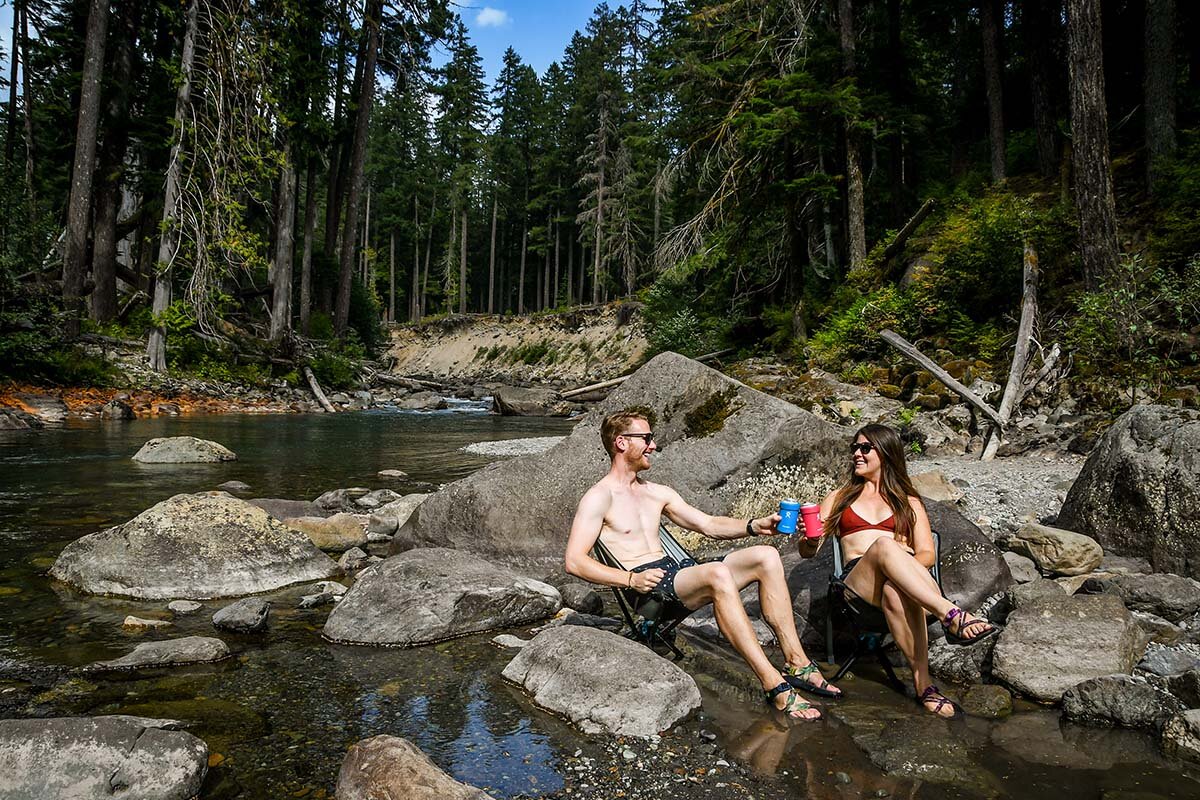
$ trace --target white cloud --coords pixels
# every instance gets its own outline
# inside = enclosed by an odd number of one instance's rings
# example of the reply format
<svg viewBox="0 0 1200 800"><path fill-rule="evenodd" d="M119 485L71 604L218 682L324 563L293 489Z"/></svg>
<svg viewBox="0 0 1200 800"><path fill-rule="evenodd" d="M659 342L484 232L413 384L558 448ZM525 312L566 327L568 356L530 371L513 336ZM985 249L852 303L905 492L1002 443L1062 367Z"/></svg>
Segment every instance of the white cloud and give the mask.
<svg viewBox="0 0 1200 800"><path fill-rule="evenodd" d="M509 15L506 11L485 6L478 13L475 20L477 25L481 27L501 27L510 23L511 19Z"/></svg>

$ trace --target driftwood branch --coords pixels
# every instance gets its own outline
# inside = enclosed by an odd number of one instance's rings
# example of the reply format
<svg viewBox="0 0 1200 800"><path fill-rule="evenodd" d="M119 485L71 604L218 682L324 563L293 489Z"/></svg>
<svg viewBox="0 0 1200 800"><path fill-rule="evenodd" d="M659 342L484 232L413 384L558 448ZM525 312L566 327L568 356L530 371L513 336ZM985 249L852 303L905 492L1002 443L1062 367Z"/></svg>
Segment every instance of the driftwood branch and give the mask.
<svg viewBox="0 0 1200 800"><path fill-rule="evenodd" d="M893 239L883 251L883 258L885 262L895 258L903 249L907 240L932 211L936 202L931 198L926 200L913 216L897 233Z"/></svg>
<svg viewBox="0 0 1200 800"><path fill-rule="evenodd" d="M1044 380L1055 367L1062 353L1059 344L1055 343L1051 348L1050 352L1045 356L1042 367L1031 379L1023 384L1013 407L1019 408L1024 398Z"/></svg>
<svg viewBox="0 0 1200 800"><path fill-rule="evenodd" d="M613 387L619 385L631 376L628 375L574 389L560 394L560 399L567 399L592 392ZM702 362L723 356L733 352L733 348L730 348L702 355L693 360Z"/></svg>
<svg viewBox="0 0 1200 800"><path fill-rule="evenodd" d="M303 372L316 399L326 412L335 413L336 409L330 402L322 390L317 380L310 367L304 366Z"/></svg>
<svg viewBox="0 0 1200 800"><path fill-rule="evenodd" d="M998 411L1000 421L989 432L980 460L989 461L994 458L1002 439L1002 430L1019 404L1023 374L1028 363L1030 342L1037 314L1037 289L1039 273L1038 254L1032 243L1027 241L1024 246L1022 301L1022 308L1010 370Z"/></svg>
<svg viewBox="0 0 1200 800"><path fill-rule="evenodd" d="M995 424L1001 427L1005 424L994 410L975 394L901 336L890 330L880 331L880 337L903 355L929 372L949 389L957 394Z"/></svg>

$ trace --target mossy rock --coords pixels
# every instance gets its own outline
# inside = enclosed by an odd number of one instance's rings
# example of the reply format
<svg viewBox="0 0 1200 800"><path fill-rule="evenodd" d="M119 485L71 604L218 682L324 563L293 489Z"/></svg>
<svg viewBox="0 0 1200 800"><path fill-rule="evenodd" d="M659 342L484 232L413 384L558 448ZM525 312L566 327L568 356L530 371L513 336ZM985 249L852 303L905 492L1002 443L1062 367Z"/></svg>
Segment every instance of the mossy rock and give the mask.
<svg viewBox="0 0 1200 800"><path fill-rule="evenodd" d="M936 411L942 407L943 400L941 395L933 394L919 394L912 401L924 410L931 411Z"/></svg>
<svg viewBox="0 0 1200 800"><path fill-rule="evenodd" d="M727 419L741 407L741 403L735 403L737 392L736 387L730 387L724 391L713 394L685 415L685 431L688 436L694 438L704 438L722 430Z"/></svg>
<svg viewBox="0 0 1200 800"><path fill-rule="evenodd" d="M904 393L900 386L888 383L884 383L877 387L877 392L882 396L889 399L899 399Z"/></svg>
<svg viewBox="0 0 1200 800"><path fill-rule="evenodd" d="M963 381L972 364L966 359L953 359L942 364L942 367L953 377L957 380Z"/></svg>

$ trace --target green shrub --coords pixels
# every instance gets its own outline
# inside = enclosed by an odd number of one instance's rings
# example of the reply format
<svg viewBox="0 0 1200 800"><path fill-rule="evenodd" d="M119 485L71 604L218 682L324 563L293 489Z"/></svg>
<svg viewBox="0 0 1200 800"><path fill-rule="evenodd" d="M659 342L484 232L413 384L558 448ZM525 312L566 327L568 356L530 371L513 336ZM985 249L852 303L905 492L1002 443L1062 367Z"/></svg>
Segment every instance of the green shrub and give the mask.
<svg viewBox="0 0 1200 800"><path fill-rule="evenodd" d="M324 350L315 356L309 364L316 378L323 387L337 389L350 389L357 385L358 378L357 365L353 359L332 350Z"/></svg>
<svg viewBox="0 0 1200 800"><path fill-rule="evenodd" d="M1179 132L1180 143L1175 158L1163 167L1161 180L1156 189L1158 212L1149 241L1152 255L1156 263L1168 269L1181 270L1200 253L1200 129Z"/></svg>
<svg viewBox="0 0 1200 800"><path fill-rule="evenodd" d="M318 311L313 311L310 316L309 333L310 337L315 339L328 341L334 338L334 330L332 320L328 314Z"/></svg>
<svg viewBox="0 0 1200 800"><path fill-rule="evenodd" d="M867 360L883 354L887 347L879 338L879 332L884 329L891 329L904 336L911 336L920 331L918 310L908 295L896 287L888 285L869 294L860 296L843 311L832 316L809 340L812 357L822 367L840 372L845 361Z"/></svg>

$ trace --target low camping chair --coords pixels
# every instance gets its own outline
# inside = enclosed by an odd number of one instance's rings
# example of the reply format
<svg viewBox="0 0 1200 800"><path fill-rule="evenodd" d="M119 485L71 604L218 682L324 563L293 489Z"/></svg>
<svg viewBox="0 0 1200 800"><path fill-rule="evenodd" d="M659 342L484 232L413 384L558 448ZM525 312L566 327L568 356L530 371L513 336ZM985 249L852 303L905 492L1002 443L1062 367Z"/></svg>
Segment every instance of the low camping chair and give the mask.
<svg viewBox="0 0 1200 800"><path fill-rule="evenodd" d="M653 649L656 643L664 645L672 652L675 660L682 659L684 654L673 641L676 626L694 612L678 601L666 597L655 591L644 594L628 587L611 587L614 595L630 630L626 637L639 641ZM659 532L664 555L680 563L687 559L702 563L686 551L667 529L665 525L660 523ZM605 566L627 570L598 538L593 548L593 557Z"/></svg>
<svg viewBox="0 0 1200 800"><path fill-rule="evenodd" d="M831 575L828 593L829 608L826 617L826 653L830 661L835 663L835 618L845 622L854 641L853 648L830 680L835 682L841 679L862 655L874 655L896 689L903 691L903 683L897 678L887 652L894 644L883 611L855 594L840 578L844 565L840 539L835 536L832 540L833 571ZM940 562L940 536L934 531L935 561L929 571L941 589Z"/></svg>

